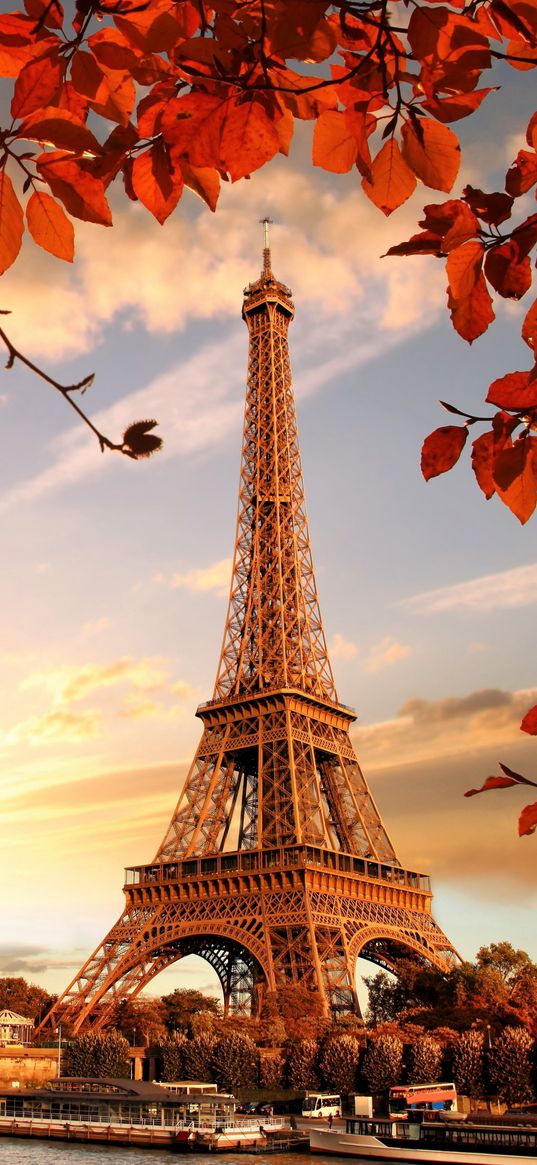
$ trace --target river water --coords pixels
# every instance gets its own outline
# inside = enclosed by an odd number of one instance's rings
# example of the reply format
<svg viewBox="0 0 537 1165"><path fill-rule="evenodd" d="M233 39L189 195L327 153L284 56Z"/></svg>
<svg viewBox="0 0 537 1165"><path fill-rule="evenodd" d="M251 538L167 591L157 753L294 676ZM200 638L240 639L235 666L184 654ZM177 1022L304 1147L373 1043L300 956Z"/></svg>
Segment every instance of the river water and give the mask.
<svg viewBox="0 0 537 1165"><path fill-rule="evenodd" d="M62 1142L51 1143L35 1139L27 1140L0 1137L0 1165L172 1165L181 1162L185 1165L208 1165L208 1160L220 1162L224 1165L312 1165L313 1160L319 1165L330 1165L336 1159L293 1152L289 1153L254 1154L240 1153L218 1154L209 1158L207 1154L200 1155L192 1153L178 1154L166 1150L79 1145ZM353 1158L354 1165L360 1165L361 1158Z"/></svg>

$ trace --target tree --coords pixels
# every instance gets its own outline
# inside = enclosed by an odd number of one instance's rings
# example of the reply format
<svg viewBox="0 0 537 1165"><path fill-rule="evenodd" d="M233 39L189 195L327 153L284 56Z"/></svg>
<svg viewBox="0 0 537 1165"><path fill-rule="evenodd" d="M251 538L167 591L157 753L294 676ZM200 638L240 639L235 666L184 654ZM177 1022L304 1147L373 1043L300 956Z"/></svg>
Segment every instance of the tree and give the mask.
<svg viewBox="0 0 537 1165"><path fill-rule="evenodd" d="M176 1033L161 1044L159 1049L162 1060L162 1064L161 1077L163 1081L177 1081L185 1079L186 1075L185 1066L185 1051L188 1041L186 1036L182 1033Z"/></svg>
<svg viewBox="0 0 537 1165"><path fill-rule="evenodd" d="M492 1083L496 1086L497 1093L508 1105L521 1104L534 1099L532 1087L532 1053L535 1043L523 1028L508 1027L494 1040L489 1061L489 1070Z"/></svg>
<svg viewBox="0 0 537 1165"><path fill-rule="evenodd" d="M277 1025L274 1030L275 1034L281 1033L283 1029L289 1039L314 1038L323 1034L328 1028L330 1022L325 1015L322 1000L318 992L295 984L282 984L276 992L267 992L264 999L261 1018Z"/></svg>
<svg viewBox="0 0 537 1165"><path fill-rule="evenodd" d="M201 1035L188 1040L184 1047L184 1070L186 1079L198 1080L206 1082L213 1082L214 1078L213 1069L215 1039L210 1035Z"/></svg>
<svg viewBox="0 0 537 1165"><path fill-rule="evenodd" d="M312 162L335 175L357 169L364 194L386 215L400 207L419 184L449 194L459 174L460 144L451 125L474 114L496 89L498 68L532 69L536 62L533 12L525 0L489 0L438 4L425 0L407 7L376 0L247 0L213 0L211 7L197 0L79 0L65 15L59 0L25 0L25 10L0 16L0 72L12 81L11 118L2 133L3 154L0 166L0 274L19 256L25 225L34 242L64 261L74 257L74 218L109 227L113 221L107 191L117 178L129 199L139 201L163 224L189 188L215 210L222 179L238 182L290 147L295 121L314 121ZM449 310L457 332L472 343L494 320L491 293L517 301L531 286L531 254L537 238L536 216L510 223L519 201L537 180L537 116L527 126L526 141L507 173L504 191L487 193L467 185L459 197L426 206L420 232L388 253L402 255L431 255L446 259ZM492 427L473 444L476 479L487 498L495 494L525 522L535 507L535 438L536 368L500 376L488 390L487 401L499 411L483 420ZM463 426L443 426L425 442L422 461L426 479L446 471L457 461L471 426L482 419L461 412ZM140 422L137 437L146 453L155 448L154 422ZM536 305L526 315L521 336L534 354ZM114 444L97 432L101 445L137 456L127 439ZM3 335L12 360L19 356Z"/></svg>
<svg viewBox="0 0 537 1165"><path fill-rule="evenodd" d="M162 997L161 1001L164 1006L166 1014L165 1022L168 1030L173 1031L178 1029L187 1032L191 1032L193 1017L208 1014L215 1017L220 1017L222 1013L220 1002L216 997L208 996L202 992L195 989L184 989L178 988L171 993Z"/></svg>
<svg viewBox="0 0 537 1165"><path fill-rule="evenodd" d="M408 1080L412 1083L420 1083L433 1082L441 1079L442 1045L433 1037L425 1035L420 1037L410 1046Z"/></svg>
<svg viewBox="0 0 537 1165"><path fill-rule="evenodd" d="M139 996L134 999L122 999L117 1006L113 1018L113 1027L124 1035L132 1046L156 1043L165 1038L166 1032L165 1022L166 1016L166 1008L161 1000Z"/></svg>
<svg viewBox="0 0 537 1165"><path fill-rule="evenodd" d="M263 1089L271 1089L283 1087L285 1064L284 1058L280 1052L271 1052L261 1049L259 1052L259 1086Z"/></svg>
<svg viewBox="0 0 537 1165"><path fill-rule="evenodd" d="M0 1010L8 1009L27 1018L41 1020L50 1009L57 997L48 993L45 989L33 984L29 984L23 977L0 977Z"/></svg>
<svg viewBox="0 0 537 1165"><path fill-rule="evenodd" d="M459 1092L473 1098L483 1095L484 1087L484 1069L485 1065L484 1036L481 1031L470 1030L461 1034L453 1049L453 1074L456 1085Z"/></svg>
<svg viewBox="0 0 537 1165"><path fill-rule="evenodd" d="M369 1040L364 1056L361 1070L371 1092L378 1093L386 1090L400 1081L403 1069L403 1053L404 1047L402 1041L395 1036L387 1034L381 1034L377 1038Z"/></svg>
<svg viewBox="0 0 537 1165"><path fill-rule="evenodd" d="M312 1038L290 1040L286 1047L286 1071L288 1087L293 1089L302 1090L319 1089L320 1083L318 1068L319 1048L318 1041Z"/></svg>
<svg viewBox="0 0 537 1165"><path fill-rule="evenodd" d="M69 1045L65 1054L63 1066L64 1075L82 1077L128 1078L130 1074L129 1043L120 1033L114 1031L106 1032L97 1032L91 1031L73 1039Z"/></svg>
<svg viewBox="0 0 537 1165"><path fill-rule="evenodd" d="M236 1033L230 1033L217 1039L213 1046L213 1075L219 1085L223 1090L233 1093L240 1087L254 1084L257 1078L258 1064L258 1054L255 1044L249 1037L240 1035Z"/></svg>
<svg viewBox="0 0 537 1165"><path fill-rule="evenodd" d="M340 1093L347 1094L355 1088L361 1046L358 1040L352 1035L344 1034L329 1037L323 1045L319 1064L323 1082L326 1088Z"/></svg>

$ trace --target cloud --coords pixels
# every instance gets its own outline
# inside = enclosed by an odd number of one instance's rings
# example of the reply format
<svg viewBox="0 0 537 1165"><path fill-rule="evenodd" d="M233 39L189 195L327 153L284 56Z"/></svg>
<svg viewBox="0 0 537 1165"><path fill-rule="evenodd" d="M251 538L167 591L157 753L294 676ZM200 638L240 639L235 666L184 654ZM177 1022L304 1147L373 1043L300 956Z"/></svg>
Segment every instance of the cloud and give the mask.
<svg viewBox="0 0 537 1165"><path fill-rule="evenodd" d="M35 716L23 721L7 732L0 734L0 743L7 747L26 742L32 746L55 743L59 740L65 743L78 743L82 740L94 739L100 735L101 713L93 708L79 713L74 713L68 709L57 709L39 717Z"/></svg>
<svg viewBox="0 0 537 1165"><path fill-rule="evenodd" d="M346 639L339 633L335 633L332 637L329 646L330 657L348 660L355 657L359 650L356 644Z"/></svg>
<svg viewBox="0 0 537 1165"><path fill-rule="evenodd" d="M105 615L92 621L89 621L82 626L82 633L85 635L90 635L96 632L108 629L111 625L111 619Z"/></svg>
<svg viewBox="0 0 537 1165"><path fill-rule="evenodd" d="M496 609L517 608L537 602L537 563L493 574L483 576L447 587L421 593L398 603L399 607L424 615L453 611L486 613Z"/></svg>
<svg viewBox="0 0 537 1165"><path fill-rule="evenodd" d="M368 768L380 768L394 764L405 765L429 760L435 763L442 756L473 756L487 748L497 747L520 743L520 721L530 705L537 701L537 690L509 692L498 689L482 689L463 696L455 696L434 700L415 698L405 701L394 719L362 726L356 732L356 742Z"/></svg>
<svg viewBox="0 0 537 1165"><path fill-rule="evenodd" d="M81 667L66 666L49 672L32 674L22 681L20 686L23 690L35 687L44 687L52 692L54 703L67 703L76 702L101 689L120 683L127 682L136 689L144 691L162 691L167 684L167 673L162 667L162 659L143 659L136 661L129 657L124 657L112 663L106 664L88 664Z"/></svg>
<svg viewBox="0 0 537 1165"><path fill-rule="evenodd" d="M385 636L380 642L370 648L367 659L364 664L364 670L369 673L376 673L396 663L412 654L412 649L408 646L400 643L390 636Z"/></svg>
<svg viewBox="0 0 537 1165"><path fill-rule="evenodd" d="M174 588L185 588L193 591L208 592L213 592L220 596L228 594L230 583L232 567L232 558L225 558L205 568L193 568L183 574L174 574L169 585Z"/></svg>

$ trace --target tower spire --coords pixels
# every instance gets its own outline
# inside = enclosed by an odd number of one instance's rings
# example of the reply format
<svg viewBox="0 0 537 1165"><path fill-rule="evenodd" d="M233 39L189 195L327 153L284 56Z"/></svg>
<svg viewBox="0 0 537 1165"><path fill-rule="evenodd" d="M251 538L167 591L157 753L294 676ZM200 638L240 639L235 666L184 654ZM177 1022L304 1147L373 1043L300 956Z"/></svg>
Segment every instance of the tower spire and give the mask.
<svg viewBox="0 0 537 1165"><path fill-rule="evenodd" d="M261 222L263 226L264 236L263 261L262 278L267 279L272 278L270 243L270 226L274 223L269 217L265 217Z"/></svg>

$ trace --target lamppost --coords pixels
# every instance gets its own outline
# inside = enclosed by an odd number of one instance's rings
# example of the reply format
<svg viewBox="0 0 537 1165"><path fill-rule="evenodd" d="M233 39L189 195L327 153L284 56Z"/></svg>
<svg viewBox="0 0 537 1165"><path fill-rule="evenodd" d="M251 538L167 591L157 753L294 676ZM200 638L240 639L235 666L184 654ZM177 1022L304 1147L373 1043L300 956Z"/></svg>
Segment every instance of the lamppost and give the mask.
<svg viewBox="0 0 537 1165"><path fill-rule="evenodd" d="M57 1063L57 1078L59 1078L61 1074L61 1021L56 1029L58 1036L58 1040Z"/></svg>

